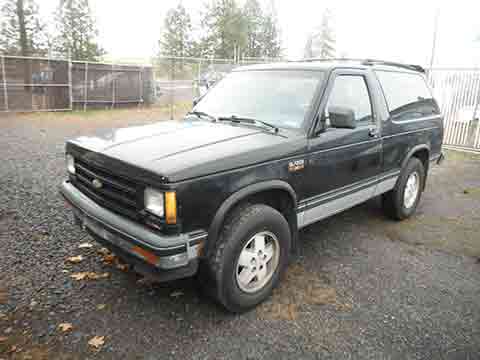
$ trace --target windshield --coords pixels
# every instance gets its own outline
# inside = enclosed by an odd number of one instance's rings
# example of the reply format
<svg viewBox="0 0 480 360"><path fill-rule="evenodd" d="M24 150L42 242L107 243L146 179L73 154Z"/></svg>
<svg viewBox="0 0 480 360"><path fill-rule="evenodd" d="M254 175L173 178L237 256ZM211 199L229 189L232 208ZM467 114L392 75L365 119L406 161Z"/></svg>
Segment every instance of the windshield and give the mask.
<svg viewBox="0 0 480 360"><path fill-rule="evenodd" d="M305 116L311 105L315 91L319 83L323 78L323 73L315 71L245 71L233 72L229 74L211 89L195 107L195 111L203 112L218 117L226 117L233 116L257 119L279 127L290 128L300 128Z"/></svg>

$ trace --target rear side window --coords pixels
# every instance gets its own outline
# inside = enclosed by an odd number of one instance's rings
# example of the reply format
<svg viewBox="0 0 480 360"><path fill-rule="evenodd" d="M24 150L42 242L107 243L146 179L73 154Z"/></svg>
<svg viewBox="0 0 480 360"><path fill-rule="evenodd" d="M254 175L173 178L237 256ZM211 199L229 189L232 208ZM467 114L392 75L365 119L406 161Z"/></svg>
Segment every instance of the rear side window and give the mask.
<svg viewBox="0 0 480 360"><path fill-rule="evenodd" d="M356 121L361 123L365 122L368 123L372 121L372 109L368 89L363 76L357 75L340 75L335 80L328 102L327 109L332 106L349 108L354 111Z"/></svg>
<svg viewBox="0 0 480 360"><path fill-rule="evenodd" d="M391 117L396 121L404 121L439 114L439 109L428 88L424 78L419 74L385 71L376 71L379 80L384 93Z"/></svg>

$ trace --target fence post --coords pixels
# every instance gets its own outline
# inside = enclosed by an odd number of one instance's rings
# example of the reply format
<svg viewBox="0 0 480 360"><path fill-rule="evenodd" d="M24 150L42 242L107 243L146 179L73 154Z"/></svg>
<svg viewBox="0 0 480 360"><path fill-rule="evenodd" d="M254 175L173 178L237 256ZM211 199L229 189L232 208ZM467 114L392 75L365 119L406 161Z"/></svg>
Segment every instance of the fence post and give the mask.
<svg viewBox="0 0 480 360"><path fill-rule="evenodd" d="M84 79L84 113L87 109L88 95L88 62L85 62L84 70L85 74Z"/></svg>
<svg viewBox="0 0 480 360"><path fill-rule="evenodd" d="M5 56L1 55L1 61L3 85L4 101L5 111L8 111L8 95L6 77L5 64L4 57Z"/></svg>
<svg viewBox="0 0 480 360"><path fill-rule="evenodd" d="M112 102L111 109L114 109L115 103L115 81L114 68L114 64L113 62L111 67L112 81Z"/></svg>
<svg viewBox="0 0 480 360"><path fill-rule="evenodd" d="M171 64L170 89L170 120L173 120L174 116L173 114L174 110L173 108L174 104L173 105L174 95L173 90L174 82L173 84L174 78L174 59L172 56L171 60Z"/></svg>
<svg viewBox="0 0 480 360"><path fill-rule="evenodd" d="M73 96L72 77L72 64L70 54L69 52L68 63L68 69L67 73L68 77L69 97L69 110L72 111L73 109Z"/></svg>
<svg viewBox="0 0 480 360"><path fill-rule="evenodd" d="M143 78L144 66L141 66L139 72L139 90L140 100L138 105L143 104Z"/></svg>

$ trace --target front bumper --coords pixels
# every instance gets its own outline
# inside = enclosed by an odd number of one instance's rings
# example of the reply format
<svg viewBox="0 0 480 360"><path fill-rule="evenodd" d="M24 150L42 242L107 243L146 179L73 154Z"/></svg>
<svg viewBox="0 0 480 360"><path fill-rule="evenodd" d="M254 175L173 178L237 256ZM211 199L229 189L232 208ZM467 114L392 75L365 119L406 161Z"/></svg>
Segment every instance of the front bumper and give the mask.
<svg viewBox="0 0 480 360"><path fill-rule="evenodd" d="M193 275L198 270L198 260L208 234L202 230L171 236L161 235L146 227L100 206L81 192L67 180L62 183L60 192L73 210L76 221L98 241L134 265L139 272L152 276L161 281Z"/></svg>

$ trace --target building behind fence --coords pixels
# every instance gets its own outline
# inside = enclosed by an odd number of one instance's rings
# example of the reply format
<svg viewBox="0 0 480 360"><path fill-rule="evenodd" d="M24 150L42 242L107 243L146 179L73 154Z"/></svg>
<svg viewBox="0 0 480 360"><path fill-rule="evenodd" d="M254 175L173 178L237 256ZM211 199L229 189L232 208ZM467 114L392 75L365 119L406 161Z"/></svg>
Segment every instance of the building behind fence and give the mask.
<svg viewBox="0 0 480 360"><path fill-rule="evenodd" d="M95 108L112 108L143 105L166 107L170 109L170 117L175 118L175 109L178 105L191 106L193 99L204 93L213 84L237 66L242 65L277 61L280 59L242 59L235 61L228 59L164 57L155 60L154 64L140 65L129 65L75 61L57 59L9 56L0 56L1 68L0 111L7 112L36 111L56 111ZM428 79L445 118L445 129L444 144L454 146L480 151L480 69L442 69L438 68L429 70Z"/></svg>
<svg viewBox="0 0 480 360"><path fill-rule="evenodd" d="M77 108L98 107L104 107L111 108L125 105L149 103L153 101L153 74L151 66L107 64L54 59L13 56L0 56L1 70L2 91L0 91L0 110L4 112L53 111L73 110Z"/></svg>

